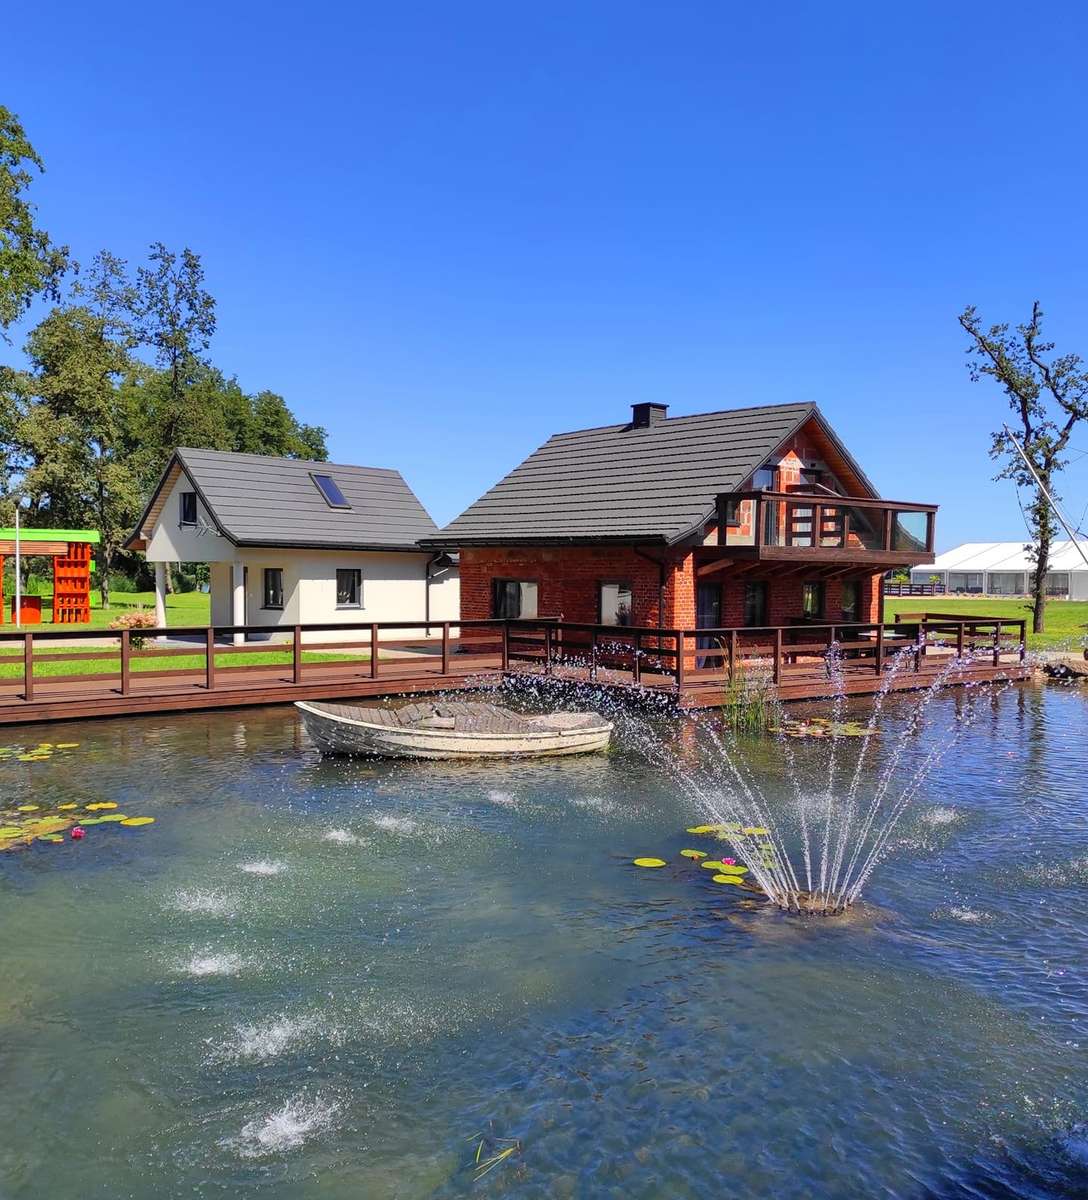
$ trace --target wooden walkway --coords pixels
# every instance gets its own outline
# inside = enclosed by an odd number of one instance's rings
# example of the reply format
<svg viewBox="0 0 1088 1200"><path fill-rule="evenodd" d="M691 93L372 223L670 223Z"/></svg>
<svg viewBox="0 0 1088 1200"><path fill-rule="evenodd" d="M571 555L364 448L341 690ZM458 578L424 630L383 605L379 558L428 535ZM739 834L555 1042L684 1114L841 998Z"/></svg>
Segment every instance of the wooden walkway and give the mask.
<svg viewBox="0 0 1088 1200"><path fill-rule="evenodd" d="M946 675L948 685L1029 677L1021 644L1007 638L1003 621L974 617L955 628L919 624L882 627L874 640L872 626L828 629L841 653L841 683L833 677L814 627L804 629L804 643L785 641L782 630L713 630L710 650L707 631L634 630L539 621L483 621L442 624L440 638L419 638L419 626L363 627L367 638L329 643L306 640L307 633L359 638L360 626L297 626L286 642L226 646L221 639L243 631L234 627L198 632L204 644L132 646L130 636L96 631L0 635L0 662L19 664L19 675L0 679L0 724L9 724L288 703L298 700L348 700L472 689L521 672L593 684L633 695L646 691L669 694L682 707L719 707L737 681L756 674L772 683L783 701L812 700L834 695L840 686L850 696L930 687L956 650L972 659ZM278 652L284 661L271 665L229 665L235 655ZM104 667L92 674L58 674L55 665L76 660ZM203 654L204 667L171 667L170 658ZM330 656L340 650L340 660L306 661L314 651ZM50 640L61 643L55 655L39 652ZM461 624L461 645L449 634ZM407 629L413 636L390 640Z"/></svg>

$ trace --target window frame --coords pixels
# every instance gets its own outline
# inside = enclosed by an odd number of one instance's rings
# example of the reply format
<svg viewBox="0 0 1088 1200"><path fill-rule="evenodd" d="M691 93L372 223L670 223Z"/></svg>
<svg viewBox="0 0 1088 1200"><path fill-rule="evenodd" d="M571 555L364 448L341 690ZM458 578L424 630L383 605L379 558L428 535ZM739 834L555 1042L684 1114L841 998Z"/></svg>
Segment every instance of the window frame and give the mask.
<svg viewBox="0 0 1088 1200"><path fill-rule="evenodd" d="M806 620L819 621L824 618L826 610L826 590L822 581L816 580L802 581L801 596L801 614ZM817 598L816 612L809 612L807 607L809 595L813 595Z"/></svg>
<svg viewBox="0 0 1088 1200"><path fill-rule="evenodd" d="M597 584L597 624L616 628L626 628L634 625L634 600L633 587L629 579L600 579ZM619 589L626 589L630 602L628 608L628 615L629 619L625 622L618 619L614 622L604 620L603 591L604 587L615 587ZM617 601L617 612L619 606Z"/></svg>
<svg viewBox="0 0 1088 1200"><path fill-rule="evenodd" d="M309 473L312 481L329 508L340 511L348 511L352 510L352 504L348 501L339 484L333 475L327 472L312 471ZM337 502L330 498L320 480L327 480L340 496L342 503Z"/></svg>
<svg viewBox="0 0 1088 1200"><path fill-rule="evenodd" d="M744 628L766 628L769 605L769 588L766 580L749 580L744 583L743 608ZM749 621L749 598L756 589L761 596L760 607L760 621Z"/></svg>
<svg viewBox="0 0 1088 1200"><path fill-rule="evenodd" d="M534 620L539 618L539 602L540 582L539 578L524 578L502 577L494 576L491 581L491 619L506 620ZM520 588L525 585L531 585L536 588L537 612L529 617L522 616L520 610L523 595L519 589L519 612L516 616L500 615L498 611L498 602L499 588L510 584L517 584Z"/></svg>
<svg viewBox="0 0 1088 1200"><path fill-rule="evenodd" d="M179 504L179 528L196 527L198 523L198 507L197 494L195 490L185 490L179 492L180 499ZM186 510L188 501L191 501L192 511L192 519L186 518Z"/></svg>
<svg viewBox="0 0 1088 1200"><path fill-rule="evenodd" d="M284 611L284 594L283 567L264 567L262 573L262 611ZM278 585L279 603L270 603L269 575L275 572L278 576Z"/></svg>
<svg viewBox="0 0 1088 1200"><path fill-rule="evenodd" d="M862 594L861 581L857 579L843 579L840 584L840 617L847 624L859 623L862 600ZM855 599L852 614L848 616L848 611L843 603L843 593L848 588L853 590Z"/></svg>
<svg viewBox="0 0 1088 1200"><path fill-rule="evenodd" d="M336 567L335 572L335 609L340 610L359 610L363 608L363 578L362 567ZM342 603L339 598L341 593L340 582L341 573L351 572L355 578L356 600Z"/></svg>

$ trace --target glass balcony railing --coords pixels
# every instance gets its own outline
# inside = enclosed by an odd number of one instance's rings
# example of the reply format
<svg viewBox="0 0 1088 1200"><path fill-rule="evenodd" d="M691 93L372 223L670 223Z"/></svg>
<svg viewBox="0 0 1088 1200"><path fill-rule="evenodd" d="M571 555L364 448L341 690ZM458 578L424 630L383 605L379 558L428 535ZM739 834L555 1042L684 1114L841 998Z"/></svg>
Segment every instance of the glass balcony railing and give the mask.
<svg viewBox="0 0 1088 1200"><path fill-rule="evenodd" d="M880 501L852 497L839 499L826 494L755 492L726 494L718 497L719 545L741 547L804 548L823 551L900 552L908 557L932 555L936 506Z"/></svg>

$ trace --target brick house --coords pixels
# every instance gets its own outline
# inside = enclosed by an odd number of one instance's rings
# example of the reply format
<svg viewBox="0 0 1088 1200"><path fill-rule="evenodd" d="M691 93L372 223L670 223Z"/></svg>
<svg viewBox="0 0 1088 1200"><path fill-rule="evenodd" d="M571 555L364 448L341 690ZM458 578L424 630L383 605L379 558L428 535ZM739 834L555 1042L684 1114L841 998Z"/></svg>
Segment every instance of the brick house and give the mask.
<svg viewBox="0 0 1088 1200"><path fill-rule="evenodd" d="M634 404L629 422L555 435L425 545L460 551L461 618L552 617L575 622L690 629L879 621L882 617L882 577L889 568L933 562L934 505L884 501L814 404L790 404L668 418L665 404Z"/></svg>

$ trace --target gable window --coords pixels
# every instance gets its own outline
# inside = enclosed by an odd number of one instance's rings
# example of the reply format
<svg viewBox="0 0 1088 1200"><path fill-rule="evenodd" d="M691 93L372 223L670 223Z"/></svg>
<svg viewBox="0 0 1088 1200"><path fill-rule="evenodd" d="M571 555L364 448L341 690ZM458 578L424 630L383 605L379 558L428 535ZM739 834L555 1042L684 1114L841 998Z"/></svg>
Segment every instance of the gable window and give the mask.
<svg viewBox="0 0 1088 1200"><path fill-rule="evenodd" d="M739 528L741 524L741 502L736 499L730 499L725 502L725 523L728 528Z"/></svg>
<svg viewBox="0 0 1088 1200"><path fill-rule="evenodd" d="M336 605L337 609L348 608L362 608L362 573L360 568L337 568L336 573Z"/></svg>
<svg viewBox="0 0 1088 1200"><path fill-rule="evenodd" d="M284 606L283 601L283 572L281 568L265 568L263 572L263 602L262 607L267 610L282 610Z"/></svg>
<svg viewBox="0 0 1088 1200"><path fill-rule="evenodd" d="M196 493L192 491L185 491L180 493L180 524L184 526L195 526L197 522L197 504Z"/></svg>
<svg viewBox="0 0 1088 1200"><path fill-rule="evenodd" d="M351 505L347 500L335 479L330 475L311 472L311 478L330 508L350 509Z"/></svg>
<svg viewBox="0 0 1088 1200"><path fill-rule="evenodd" d="M856 580L845 580L841 583L840 598L840 611L842 620L849 622L858 622L860 612L860 582Z"/></svg>
<svg viewBox="0 0 1088 1200"><path fill-rule="evenodd" d="M498 619L535 619L538 614L538 583L534 581L495 579L492 586L492 616Z"/></svg>
<svg viewBox="0 0 1088 1200"><path fill-rule="evenodd" d="M805 582L802 586L802 613L805 618L812 620L818 619L823 615L824 601L824 591L823 584L819 582Z"/></svg>
<svg viewBox="0 0 1088 1200"><path fill-rule="evenodd" d="M766 625L767 611L767 584L763 581L752 581L745 584L744 599L744 624L749 627L759 627Z"/></svg>
<svg viewBox="0 0 1088 1200"><path fill-rule="evenodd" d="M599 622L606 625L627 626L632 624L633 605L631 584L625 582L602 582L599 586Z"/></svg>
<svg viewBox="0 0 1088 1200"><path fill-rule="evenodd" d="M753 473L752 480L752 490L760 491L765 490L775 490L776 479L777 471L773 468L760 468Z"/></svg>

